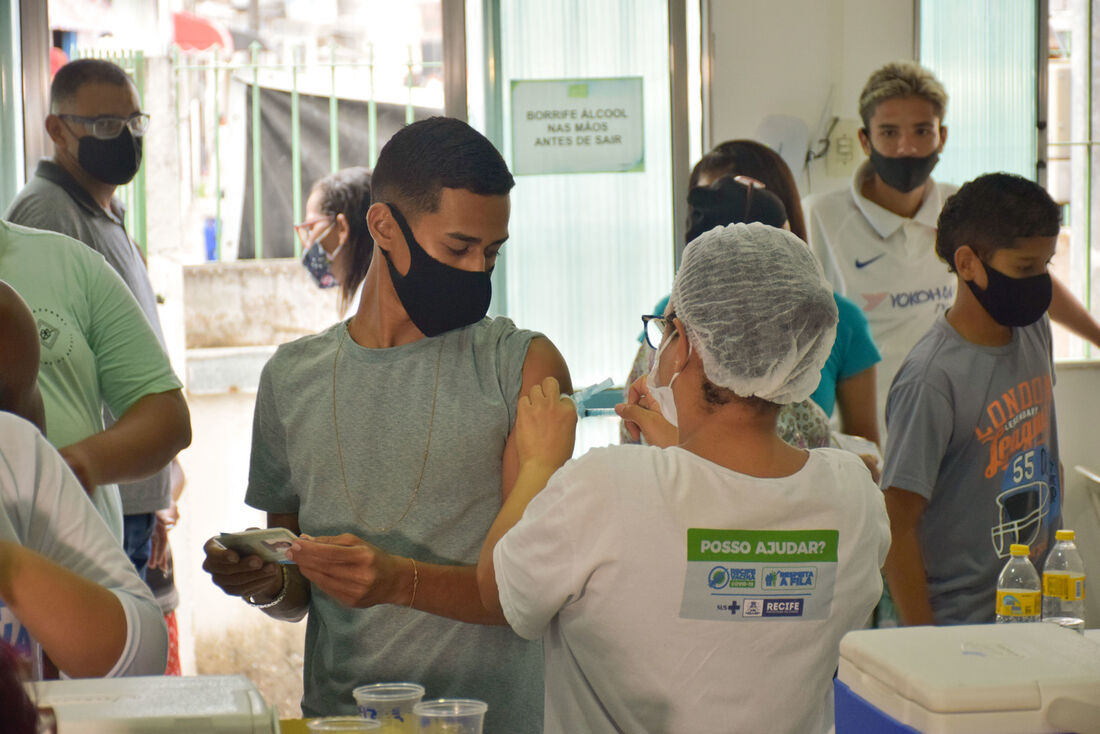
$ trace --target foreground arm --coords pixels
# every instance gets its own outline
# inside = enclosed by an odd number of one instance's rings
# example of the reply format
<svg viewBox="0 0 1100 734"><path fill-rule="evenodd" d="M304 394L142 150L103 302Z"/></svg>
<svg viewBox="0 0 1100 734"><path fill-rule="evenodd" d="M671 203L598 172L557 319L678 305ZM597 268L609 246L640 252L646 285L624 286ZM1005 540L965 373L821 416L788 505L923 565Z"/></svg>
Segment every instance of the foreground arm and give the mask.
<svg viewBox="0 0 1100 734"><path fill-rule="evenodd" d="M176 454L190 444L191 432L189 411L180 389L146 395L133 404L111 427L59 450L88 493L99 485L135 481L152 475L167 465Z"/></svg>
<svg viewBox="0 0 1100 734"><path fill-rule="evenodd" d="M253 600L254 604L264 604L273 601L282 595L282 599L274 605L261 610L273 618L285 621L299 621L307 613L310 597L310 585L296 565L286 565L286 593L282 594L285 585L282 570L279 564L262 562L258 557L249 555L242 557L236 551L223 547L215 538L210 538L204 546L206 558L201 568L211 574L213 582L227 594ZM296 534L300 533L297 513L268 513L268 527L284 527Z"/></svg>
<svg viewBox="0 0 1100 734"><path fill-rule="evenodd" d="M1059 279L1052 278L1053 291L1051 304L1048 310L1051 320L1066 328L1076 335L1088 341L1094 345L1100 347L1100 324L1085 307Z"/></svg>
<svg viewBox="0 0 1100 734"><path fill-rule="evenodd" d="M901 624L908 626L934 624L927 588L927 582L918 534L919 523L927 504L927 499L917 494L893 486L884 491L885 502L890 521L892 541L887 557L884 570L891 595L897 608Z"/></svg>
<svg viewBox="0 0 1100 734"><path fill-rule="evenodd" d="M872 366L854 375L838 381L836 387L836 405L839 415L841 433L863 437L881 447L878 423L878 412L876 386L876 367Z"/></svg>
<svg viewBox="0 0 1100 734"><path fill-rule="evenodd" d="M16 535L0 543L0 598L58 667L70 676L146 675L163 674L167 651L167 631L158 606L114 537L56 451L32 425L21 421L14 426L9 421L0 423L0 522L10 518Z"/></svg>
<svg viewBox="0 0 1100 734"><path fill-rule="evenodd" d="M674 425L663 416L656 402L650 397L646 380L648 375L642 375L633 382L629 388L627 402L615 406L616 413L623 419L624 426L632 439L637 442L644 438L648 445L665 448L679 444L678 427Z"/></svg>
<svg viewBox="0 0 1100 734"><path fill-rule="evenodd" d="M127 636L126 615L118 598L109 590L72 572L37 553L12 542L0 542L0 597L60 670L73 677L101 677L110 672L123 653Z"/></svg>
<svg viewBox="0 0 1100 734"><path fill-rule="evenodd" d="M534 386L528 395L520 398L518 409L515 435L519 465L517 480L490 529L482 548L477 568L477 579L482 602L487 609L502 614L493 557L493 552L498 542L522 517L530 501L543 489L554 472L571 457L574 448L577 417L576 408L571 399L560 394L558 383L553 377L547 377L541 385Z"/></svg>

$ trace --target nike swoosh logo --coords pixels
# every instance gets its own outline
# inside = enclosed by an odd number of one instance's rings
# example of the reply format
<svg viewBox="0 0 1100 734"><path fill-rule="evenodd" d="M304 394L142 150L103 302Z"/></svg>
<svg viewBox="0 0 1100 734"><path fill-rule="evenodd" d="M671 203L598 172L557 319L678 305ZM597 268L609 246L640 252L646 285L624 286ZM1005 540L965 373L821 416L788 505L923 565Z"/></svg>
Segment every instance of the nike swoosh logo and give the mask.
<svg viewBox="0 0 1100 734"><path fill-rule="evenodd" d="M857 269L861 269L873 263L879 259L884 257L885 253L881 253L874 257L864 261L861 261L857 258L855 261L855 265Z"/></svg>

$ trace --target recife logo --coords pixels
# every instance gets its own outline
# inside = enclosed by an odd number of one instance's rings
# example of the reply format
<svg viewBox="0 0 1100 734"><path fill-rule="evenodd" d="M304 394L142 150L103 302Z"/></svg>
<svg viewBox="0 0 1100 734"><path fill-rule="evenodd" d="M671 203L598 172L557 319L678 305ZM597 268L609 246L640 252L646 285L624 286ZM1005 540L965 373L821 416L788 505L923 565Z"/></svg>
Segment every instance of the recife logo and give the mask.
<svg viewBox="0 0 1100 734"><path fill-rule="evenodd" d="M756 568L749 568L714 566L708 574L708 585L713 589L718 590L730 588L754 588L756 584Z"/></svg>
<svg viewBox="0 0 1100 734"><path fill-rule="evenodd" d="M781 568L763 568L764 589L811 589L816 586L817 576L817 569L813 567L794 568L785 567Z"/></svg>

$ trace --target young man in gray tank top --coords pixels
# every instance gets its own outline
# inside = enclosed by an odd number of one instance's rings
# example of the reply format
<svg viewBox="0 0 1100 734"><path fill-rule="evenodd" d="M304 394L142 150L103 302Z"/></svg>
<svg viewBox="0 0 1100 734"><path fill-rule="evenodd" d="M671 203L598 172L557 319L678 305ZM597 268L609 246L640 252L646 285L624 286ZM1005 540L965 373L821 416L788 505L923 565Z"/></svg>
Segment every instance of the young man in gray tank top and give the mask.
<svg viewBox="0 0 1100 734"><path fill-rule="evenodd" d="M484 137L457 119L433 118L405 127L385 145L372 175L373 201L366 221L377 246L357 313L348 321L281 347L264 369L257 398L247 503L268 512L268 523L302 534L287 555L297 564L281 567L207 543L205 568L222 589L264 609L269 616L294 621L308 613L303 709L306 716L355 712L352 688L370 682L410 680L424 684L428 697L473 697L489 702L485 732L529 732L541 729L543 689L541 648L518 637L480 602L475 568L482 541L516 479L517 461L513 430L518 397L550 375L571 390L568 368L551 341L504 318L486 319L492 266L508 235L509 193L515 183L502 157Z"/></svg>

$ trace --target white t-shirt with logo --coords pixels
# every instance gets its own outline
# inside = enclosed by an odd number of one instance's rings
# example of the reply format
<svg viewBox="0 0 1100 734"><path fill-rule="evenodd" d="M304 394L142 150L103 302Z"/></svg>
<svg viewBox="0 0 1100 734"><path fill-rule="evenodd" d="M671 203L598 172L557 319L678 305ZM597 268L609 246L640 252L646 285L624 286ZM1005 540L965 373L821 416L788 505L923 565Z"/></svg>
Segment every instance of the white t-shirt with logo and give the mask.
<svg viewBox="0 0 1100 734"><path fill-rule="evenodd" d="M0 540L17 543L38 553L60 566L111 591L119 599L126 618L127 636L123 652L107 676L142 675L159 675L164 672L167 656L167 631L160 609L123 550L61 457L32 424L12 414L0 411ZM41 667L41 648L10 610L0 599L0 638L14 646L19 654L29 660L37 674Z"/></svg>
<svg viewBox="0 0 1100 734"><path fill-rule="evenodd" d="M889 529L883 499L861 460L849 453L830 449L812 450L803 468L787 478L758 478L734 472L680 448L620 446L594 450L561 468L495 548L494 559L500 599L509 624L524 638L544 638L546 666L546 734L583 732L823 732L832 724L832 680L841 636L865 623L881 592L880 570L889 545Z"/></svg>
<svg viewBox="0 0 1100 734"><path fill-rule="evenodd" d="M931 326L939 314L947 310L955 300L956 278L935 252L937 221L943 202L958 189L953 185L929 181L920 208L912 218L902 217L874 203L861 194L862 183L874 172L866 161L856 172L848 189L809 196L804 201L810 244L834 290L855 302L867 316L872 336L882 355L877 373L878 411L881 426L891 382L909 351Z"/></svg>

